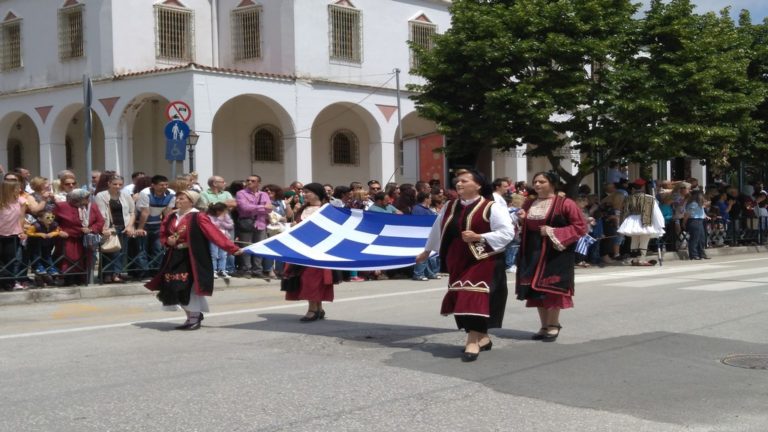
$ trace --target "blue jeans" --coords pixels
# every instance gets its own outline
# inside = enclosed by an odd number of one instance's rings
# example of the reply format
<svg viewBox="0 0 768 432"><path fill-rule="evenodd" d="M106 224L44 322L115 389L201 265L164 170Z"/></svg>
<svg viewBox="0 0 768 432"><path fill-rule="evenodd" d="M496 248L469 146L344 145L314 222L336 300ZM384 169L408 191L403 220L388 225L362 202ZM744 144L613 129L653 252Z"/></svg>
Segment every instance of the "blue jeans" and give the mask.
<svg viewBox="0 0 768 432"><path fill-rule="evenodd" d="M439 255L434 255L421 263L417 263L414 267L412 279L420 279L426 276L427 278L434 279L439 271Z"/></svg>
<svg viewBox="0 0 768 432"><path fill-rule="evenodd" d="M686 229L689 234L688 246L689 258L700 258L706 256L704 249L706 240L704 228L703 219L689 219L686 223Z"/></svg>
<svg viewBox="0 0 768 432"><path fill-rule="evenodd" d="M139 256L137 260L140 268L145 274L145 276L151 274L161 266L164 254L164 252L160 238L160 226L145 227L146 232L146 236L140 238L139 247Z"/></svg>
<svg viewBox="0 0 768 432"><path fill-rule="evenodd" d="M214 271L226 271L227 265L227 252L219 247L212 243L210 245L210 251L212 259Z"/></svg>
<svg viewBox="0 0 768 432"><path fill-rule="evenodd" d="M505 254L505 265L507 269L515 265L520 245L520 240L516 239L509 243L506 249Z"/></svg>
<svg viewBox="0 0 768 432"><path fill-rule="evenodd" d="M120 240L121 250L117 252L107 254L107 253L102 254L103 263L102 270L102 274L119 274L123 272L125 267L125 258L127 257L128 247L128 239L124 232L121 232L117 234Z"/></svg>

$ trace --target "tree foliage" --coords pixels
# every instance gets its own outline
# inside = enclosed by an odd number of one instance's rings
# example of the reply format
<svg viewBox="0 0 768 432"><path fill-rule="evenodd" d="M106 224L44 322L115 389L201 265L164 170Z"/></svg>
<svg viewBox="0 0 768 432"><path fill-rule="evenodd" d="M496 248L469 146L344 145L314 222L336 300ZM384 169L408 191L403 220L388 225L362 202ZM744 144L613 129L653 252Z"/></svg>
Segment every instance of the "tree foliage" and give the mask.
<svg viewBox="0 0 768 432"><path fill-rule="evenodd" d="M544 156L568 183L576 183L614 158L624 157L642 161L686 155L700 157L725 157L750 150L762 128L754 109L764 98L762 89L747 73L747 69L765 67L768 63L750 63L758 34L765 39L764 27L755 26L748 31L737 28L727 13L696 15L689 0L653 1L644 19L635 18L638 6L627 0L455 0L451 8L452 27L437 38L433 50L420 52L420 65L414 71L425 78L425 84L411 87L421 116L436 121L448 140L448 155L473 155L486 146L509 150L526 143L528 156ZM578 171L574 176L561 167L561 160L571 158L569 148L582 153Z"/></svg>

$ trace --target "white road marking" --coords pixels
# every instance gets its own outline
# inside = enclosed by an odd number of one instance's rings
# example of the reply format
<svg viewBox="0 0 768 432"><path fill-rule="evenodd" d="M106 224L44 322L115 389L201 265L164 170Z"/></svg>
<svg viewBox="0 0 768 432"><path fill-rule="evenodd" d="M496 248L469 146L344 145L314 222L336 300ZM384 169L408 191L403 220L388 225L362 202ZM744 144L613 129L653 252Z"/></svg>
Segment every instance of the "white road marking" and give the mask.
<svg viewBox="0 0 768 432"><path fill-rule="evenodd" d="M83 332L125 327L143 323L168 322L181 321L184 317L177 317L127 322L103 325L71 328L36 332L0 335L0 340L24 338L62 334ZM438 291L446 291L445 287L434 288L364 296L336 299L333 303L341 303L370 300L391 297L419 294L430 293ZM255 313L295 308L303 308L307 306L303 303L293 303L260 308L255 308L213 313L208 313L206 317L226 316Z"/></svg>
<svg viewBox="0 0 768 432"><path fill-rule="evenodd" d="M731 282L727 283L719 282L715 283L703 284L676 288L681 290L698 291L720 292L736 290L746 288L760 287L760 286L764 287L766 284L753 282Z"/></svg>

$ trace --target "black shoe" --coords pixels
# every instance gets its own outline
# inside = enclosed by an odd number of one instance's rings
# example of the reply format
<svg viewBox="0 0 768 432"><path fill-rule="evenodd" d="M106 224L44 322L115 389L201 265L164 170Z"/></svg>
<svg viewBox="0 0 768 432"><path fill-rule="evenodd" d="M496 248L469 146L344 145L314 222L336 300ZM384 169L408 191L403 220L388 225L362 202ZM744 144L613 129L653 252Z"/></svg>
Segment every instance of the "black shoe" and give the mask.
<svg viewBox="0 0 768 432"><path fill-rule="evenodd" d="M317 311L310 311L312 314L312 316L306 316L306 315L299 320L302 322L309 322L316 321L319 319L320 315Z"/></svg>
<svg viewBox="0 0 768 432"><path fill-rule="evenodd" d="M534 340L543 340L544 338L545 333L547 329L547 327L542 327L539 332L536 333L531 336L531 339Z"/></svg>
<svg viewBox="0 0 768 432"><path fill-rule="evenodd" d="M492 341L489 341L489 343L484 345L480 346L480 352L486 351L490 351L491 350L493 345ZM465 349L462 349L462 353L465 353Z"/></svg>
<svg viewBox="0 0 768 432"><path fill-rule="evenodd" d="M322 320L325 319L325 315L326 315L324 310L320 310L319 312L318 319Z"/></svg>
<svg viewBox="0 0 768 432"><path fill-rule="evenodd" d="M461 360L463 362L472 362L478 359L479 353L469 353L465 351L462 355Z"/></svg>
<svg viewBox="0 0 768 432"><path fill-rule="evenodd" d="M189 329L192 325L192 322L188 321L187 321L183 324L174 328L177 330L185 330Z"/></svg>
<svg viewBox="0 0 768 432"><path fill-rule="evenodd" d="M191 324L190 325L186 330L190 331L197 330L201 328L201 323L202 319L199 319L199 320Z"/></svg>
<svg viewBox="0 0 768 432"><path fill-rule="evenodd" d="M562 328L562 326L558 325L550 325L552 326L548 326L548 328L555 328L557 329L557 333L553 334L549 334L549 333L543 335L542 342L552 342L556 341Z"/></svg>

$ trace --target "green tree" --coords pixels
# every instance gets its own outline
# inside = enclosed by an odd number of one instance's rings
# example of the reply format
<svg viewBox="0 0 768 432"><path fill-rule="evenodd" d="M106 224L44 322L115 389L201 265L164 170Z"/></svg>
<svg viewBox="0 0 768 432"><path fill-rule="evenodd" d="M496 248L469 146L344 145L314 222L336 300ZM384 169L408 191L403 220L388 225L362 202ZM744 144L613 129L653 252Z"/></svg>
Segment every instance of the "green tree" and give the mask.
<svg viewBox="0 0 768 432"><path fill-rule="evenodd" d="M762 89L747 75L752 53L750 35L736 27L726 8L720 14L708 13L701 15L694 14L690 0L672 0L667 3L657 0L653 0L643 24L644 49L649 55L649 73L657 94L664 104L664 110L654 125L649 155L660 160L678 156L705 158L715 166L724 166L730 157L753 151L758 123L751 115L762 99Z"/></svg>
<svg viewBox="0 0 768 432"><path fill-rule="evenodd" d="M747 75L752 85L752 92L758 100L756 108L751 114L753 122L743 129L742 141L743 145L737 146L735 150L735 156L742 160L755 160L764 161L768 160L768 18L762 24L753 24L748 11L742 9L739 21L739 30L749 46L750 54L750 60L747 70Z"/></svg>
<svg viewBox="0 0 768 432"><path fill-rule="evenodd" d="M412 87L420 114L437 122L448 138L447 153L455 155L477 154L479 149L487 146L509 150L526 142L528 156L544 156L570 187L575 188L584 177L642 141L642 128L655 118L662 107L652 97L641 60L637 58L640 25L632 17L638 8L627 0L538 0L496 1L458 0L452 6L452 27L437 39L432 51L421 53L422 61L416 72L427 79L424 85ZM570 147L582 155L578 172L573 175L561 167L561 159L570 159Z"/></svg>
<svg viewBox="0 0 768 432"><path fill-rule="evenodd" d="M645 19L633 19L638 7L627 0L456 0L452 7L452 28L436 38L434 49L420 52L421 61L415 72L426 79L423 85L411 87L421 116L434 120L448 139L447 154L456 156L477 155L482 148L491 147L507 150L526 143L528 156L545 156L573 191L584 177L605 166L610 160L623 157L646 162L683 155L702 157L731 156L758 123L750 115L761 98L745 72L749 63L749 38L740 33L726 13L695 15L689 0L653 1ZM561 167L561 160L569 157L568 146L582 154L577 174L572 175Z"/></svg>

